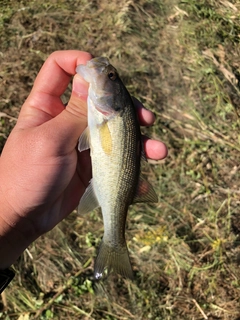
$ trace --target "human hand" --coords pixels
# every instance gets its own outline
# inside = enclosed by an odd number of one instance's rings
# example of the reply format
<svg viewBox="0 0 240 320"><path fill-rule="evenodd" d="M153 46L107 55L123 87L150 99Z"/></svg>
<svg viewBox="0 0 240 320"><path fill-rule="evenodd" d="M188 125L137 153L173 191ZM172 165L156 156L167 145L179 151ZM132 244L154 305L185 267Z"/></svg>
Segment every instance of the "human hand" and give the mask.
<svg viewBox="0 0 240 320"><path fill-rule="evenodd" d="M22 107L18 120L5 145L0 160L0 204L1 208L0 217L0 256L5 258L0 260L0 269L6 268L13 263L26 247L38 237L52 228L76 208L91 177L91 168L89 152L85 151L79 154L76 148L79 137L87 125L87 109L86 104L88 85L79 75L74 75L72 94L68 104L65 108L60 98L66 89L75 71L77 65L86 63L92 57L89 53L78 51L60 51L52 53L44 64L37 77L32 90L29 96ZM144 139L146 156L153 159L161 159L166 156L167 150L164 144L155 140ZM154 115L142 107L139 101L135 100L141 125L151 125L154 121Z"/></svg>

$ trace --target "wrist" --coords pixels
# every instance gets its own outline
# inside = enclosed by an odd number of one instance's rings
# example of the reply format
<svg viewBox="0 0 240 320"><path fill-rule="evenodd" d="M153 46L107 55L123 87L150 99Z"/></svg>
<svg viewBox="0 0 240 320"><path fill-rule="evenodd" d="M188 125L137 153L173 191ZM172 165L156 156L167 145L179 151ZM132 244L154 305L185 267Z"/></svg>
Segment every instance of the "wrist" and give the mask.
<svg viewBox="0 0 240 320"><path fill-rule="evenodd" d="M25 249L27 246L26 242L18 231L14 230L14 228L10 226L0 217L0 258L1 256L0 263L0 270L3 270L11 266L17 259Z"/></svg>
<svg viewBox="0 0 240 320"><path fill-rule="evenodd" d="M33 228L27 219L19 217L9 205L8 205L0 190L0 209L1 207L0 218L0 270L3 270L11 266L18 258L28 246L30 243L36 239L35 234L32 229Z"/></svg>

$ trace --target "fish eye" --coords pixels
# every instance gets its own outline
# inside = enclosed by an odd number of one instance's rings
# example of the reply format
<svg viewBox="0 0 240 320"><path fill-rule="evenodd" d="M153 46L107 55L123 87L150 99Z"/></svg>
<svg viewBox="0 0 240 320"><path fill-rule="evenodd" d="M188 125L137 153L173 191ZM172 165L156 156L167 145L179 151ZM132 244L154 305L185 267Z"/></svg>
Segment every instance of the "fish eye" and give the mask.
<svg viewBox="0 0 240 320"><path fill-rule="evenodd" d="M109 79L114 81L117 77L117 76L116 72L112 71L108 73L108 75Z"/></svg>

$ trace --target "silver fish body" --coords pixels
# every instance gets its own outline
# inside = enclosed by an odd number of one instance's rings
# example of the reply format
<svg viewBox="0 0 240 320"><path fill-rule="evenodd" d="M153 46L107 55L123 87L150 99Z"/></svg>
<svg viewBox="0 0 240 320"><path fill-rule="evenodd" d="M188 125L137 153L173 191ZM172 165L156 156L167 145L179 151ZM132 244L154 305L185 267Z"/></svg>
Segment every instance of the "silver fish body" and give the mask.
<svg viewBox="0 0 240 320"><path fill-rule="evenodd" d="M130 95L120 79L116 70L109 62L107 58L100 57L90 60L86 66L82 65L77 67L77 71L84 79L90 83L88 101L88 127L80 137L79 146L80 151L90 148L91 152L92 172L93 177L79 204L79 212L83 214L101 206L104 224L104 234L95 263L94 274L96 280L111 272L117 273L129 278L133 278L133 274L125 238L125 227L128 208L133 202L157 202L157 197L152 187L140 174L140 164L142 151L141 134L136 112Z"/></svg>

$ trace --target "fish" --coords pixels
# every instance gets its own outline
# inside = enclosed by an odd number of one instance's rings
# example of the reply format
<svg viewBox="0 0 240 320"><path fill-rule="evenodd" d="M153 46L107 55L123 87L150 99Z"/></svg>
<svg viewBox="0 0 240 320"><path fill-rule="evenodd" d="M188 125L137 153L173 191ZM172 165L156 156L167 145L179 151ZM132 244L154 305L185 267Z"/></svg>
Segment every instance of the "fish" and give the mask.
<svg viewBox="0 0 240 320"><path fill-rule="evenodd" d="M100 207L102 212L104 228L104 233L94 265L94 279L99 280L104 279L112 273L118 274L126 278L133 279L133 273L125 237L125 228L128 209L131 204L139 202L157 202L158 198L152 186L141 174L141 162L145 157L137 113L131 96L121 80L115 67L111 65L107 57L98 57L90 60L84 65L78 65L76 71L89 85L87 102L88 114L88 125L80 137L78 146L79 152L90 149L92 169L92 177L79 203L78 212L84 214Z"/></svg>

